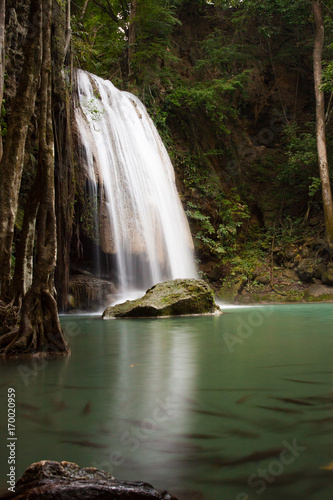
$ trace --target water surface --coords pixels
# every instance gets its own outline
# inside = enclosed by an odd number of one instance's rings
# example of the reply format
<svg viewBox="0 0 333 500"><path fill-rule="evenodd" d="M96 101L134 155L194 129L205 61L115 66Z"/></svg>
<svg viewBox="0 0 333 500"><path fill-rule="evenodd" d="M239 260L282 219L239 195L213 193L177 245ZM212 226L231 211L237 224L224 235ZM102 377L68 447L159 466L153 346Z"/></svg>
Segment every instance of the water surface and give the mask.
<svg viewBox="0 0 333 500"><path fill-rule="evenodd" d="M70 340L72 354L70 358L36 362L28 361L1 361L1 391L0 464L2 490L6 486L3 472L8 470L6 443L6 395L8 386L16 388L17 410L17 479L30 463L43 459L74 461L82 466L93 466L109 470L119 479L143 480L177 495L180 500L310 499L327 500L331 498L333 473L329 466L333 461L333 306L329 304L229 308L222 316L104 321L94 317L62 317L61 321Z"/></svg>

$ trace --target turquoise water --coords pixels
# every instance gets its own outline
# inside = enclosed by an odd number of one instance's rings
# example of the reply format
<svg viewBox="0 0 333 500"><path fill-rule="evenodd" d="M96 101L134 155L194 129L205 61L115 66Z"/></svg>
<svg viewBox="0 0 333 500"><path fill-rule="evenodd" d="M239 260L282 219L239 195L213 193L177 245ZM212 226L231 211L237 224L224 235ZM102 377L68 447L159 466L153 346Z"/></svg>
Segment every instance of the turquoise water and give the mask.
<svg viewBox="0 0 333 500"><path fill-rule="evenodd" d="M0 445L1 488L5 490L8 465L6 400L8 386L16 389L16 473L17 479L28 465L41 459L73 461L82 466L95 466L112 472L118 479L145 480L158 488L167 489L181 500L309 499L328 500L332 495L333 470L324 469L333 461L333 304L228 308L222 316L104 321L94 317L67 316L60 318L73 350L70 358L45 361L0 361L1 378L0 387L1 410Z"/></svg>

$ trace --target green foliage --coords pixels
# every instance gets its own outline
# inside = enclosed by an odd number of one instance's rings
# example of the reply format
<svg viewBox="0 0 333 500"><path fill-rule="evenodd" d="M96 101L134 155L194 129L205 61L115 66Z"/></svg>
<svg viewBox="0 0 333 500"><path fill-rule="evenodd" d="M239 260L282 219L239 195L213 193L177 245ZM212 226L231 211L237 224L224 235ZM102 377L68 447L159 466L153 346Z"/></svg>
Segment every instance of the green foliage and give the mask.
<svg viewBox="0 0 333 500"><path fill-rule="evenodd" d="M242 72L244 67L244 63L249 60L248 47L245 47L232 41L227 43L226 42L226 35L216 28L200 45L203 52L203 57L196 62L195 67L197 71L203 70L213 72L214 75L218 74L222 76L227 74L231 76Z"/></svg>
<svg viewBox="0 0 333 500"><path fill-rule="evenodd" d="M97 207L101 206L100 205L100 199L99 195L94 195L86 193L82 198L81 196L81 206L83 209L79 215L80 225L82 230L85 235L97 244L100 244L99 238L100 232L100 228L97 222L96 217Z"/></svg>
<svg viewBox="0 0 333 500"><path fill-rule="evenodd" d="M284 164L278 176L280 181L294 188L296 192L312 196L317 192L314 180L318 171L317 148L316 144L315 123L307 123L304 128L309 131L302 131L296 123L294 123L285 127L284 133L287 146L286 145L287 160Z"/></svg>
<svg viewBox="0 0 333 500"><path fill-rule="evenodd" d="M329 61L326 65L323 71L323 76L322 81L323 81L322 85L322 89L326 92L333 92L333 61Z"/></svg>
<svg viewBox="0 0 333 500"><path fill-rule="evenodd" d="M321 187L321 179L317 177L311 177L308 179L313 181L312 182L309 186L309 195L310 197L314 197L319 191Z"/></svg>
<svg viewBox="0 0 333 500"><path fill-rule="evenodd" d="M189 85L184 81L180 83L179 86L169 91L166 96L164 106L169 112L174 113L184 114L195 111L203 113L218 127L219 131L229 134L230 130L226 123L227 119L234 118L237 116L237 109L231 105L230 100L238 92L243 92L245 83L249 72L245 70L243 73L234 78L226 79L215 79L209 82L195 82Z"/></svg>
<svg viewBox="0 0 333 500"><path fill-rule="evenodd" d="M249 214L247 206L241 203L238 195L234 192L229 199L221 196L216 208L218 212L214 214L216 219L212 222L212 215L207 215L202 212L202 208L198 205L191 202L187 203L188 209L185 214L195 223L196 231L195 238L200 244L202 251L208 251L220 261L223 256L229 257L233 255L237 249L237 231L248 218Z"/></svg>
<svg viewBox="0 0 333 500"><path fill-rule="evenodd" d="M174 2L162 0L139 0L137 6L137 12L133 21L135 24L135 49L129 62L131 70L137 85L144 90L163 80L168 79L169 73L169 66L177 63L178 59L175 52L172 47L171 35L175 27L181 23L177 17Z"/></svg>
<svg viewBox="0 0 333 500"><path fill-rule="evenodd" d="M71 21L72 26L74 53L77 65L104 78L108 78L115 72L114 76L120 77L119 68L119 61L126 47L126 37L128 18L128 5L124 10L124 3L114 0L108 1L102 0L98 2L99 6L90 0L88 9L83 19L81 17L84 0L78 0L75 6Z"/></svg>
<svg viewBox="0 0 333 500"><path fill-rule="evenodd" d="M101 108L96 99L97 98L93 98L89 99L85 99L82 105L82 106L84 110L94 122L96 122L100 120L105 110Z"/></svg>

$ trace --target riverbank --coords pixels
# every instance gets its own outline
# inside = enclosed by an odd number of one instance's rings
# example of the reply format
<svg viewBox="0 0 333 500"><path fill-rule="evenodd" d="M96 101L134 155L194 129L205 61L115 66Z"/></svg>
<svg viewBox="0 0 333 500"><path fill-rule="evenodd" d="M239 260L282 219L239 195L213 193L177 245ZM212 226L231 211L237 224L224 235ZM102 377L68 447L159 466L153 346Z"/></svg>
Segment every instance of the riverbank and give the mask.
<svg viewBox="0 0 333 500"><path fill-rule="evenodd" d="M247 304L284 303L333 302L333 286L326 285L320 279L312 278L307 282L302 282L296 272L297 271L283 268L274 270L273 278L271 278L268 270L259 280L254 278L250 280L243 277L237 279L231 278L225 280L221 286L214 285L214 290L218 300L223 302L235 304Z"/></svg>

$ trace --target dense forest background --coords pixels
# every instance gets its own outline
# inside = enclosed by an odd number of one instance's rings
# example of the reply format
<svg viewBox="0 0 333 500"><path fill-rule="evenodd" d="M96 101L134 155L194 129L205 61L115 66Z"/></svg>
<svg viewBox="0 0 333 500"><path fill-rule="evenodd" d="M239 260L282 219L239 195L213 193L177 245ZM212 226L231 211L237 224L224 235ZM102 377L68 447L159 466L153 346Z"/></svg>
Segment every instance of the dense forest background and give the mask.
<svg viewBox="0 0 333 500"><path fill-rule="evenodd" d="M170 153L177 175L179 191L191 225L196 247L196 253L202 274L212 282L223 297L233 298L244 286L260 293L275 281L289 285L321 276L317 266L329 261L329 250L325 236L325 225L316 141L316 110L313 63L313 54L316 28L313 10L315 2L294 0L209 2L200 0L184 1L139 0L131 3L92 0L73 3L73 64L110 80L117 86L137 94L147 107ZM325 93L327 146L328 158L332 158L332 5L328 2L317 2L322 8L324 32L322 89ZM302 264L300 273L292 272L304 258L315 259ZM289 297L297 299L298 287L291 287ZM281 268L289 268L289 272L283 276L277 272ZM333 284L326 276L324 283Z"/></svg>
<svg viewBox="0 0 333 500"><path fill-rule="evenodd" d="M75 81L73 69L78 67L110 80L119 88L133 92L144 102L162 137L174 164L179 192L191 226L201 276L210 281L221 299L248 301L304 299L304 289L313 284L333 286L331 258L333 239L333 210L326 161L318 144L318 129L326 133L328 167L332 168L332 94L333 86L332 39L333 5L332 1L270 0L219 1L191 0L110 0L40 1L0 0L1 95L3 93L1 116L3 152L0 168L1 177L0 250L2 335L0 349L16 352L30 346L31 350L52 345L55 351L69 352L57 317L57 307L66 310L100 297L93 285L73 280L73 275L88 269L93 246L99 245L93 239L83 181L80 177L73 109L75 98Z"/></svg>

